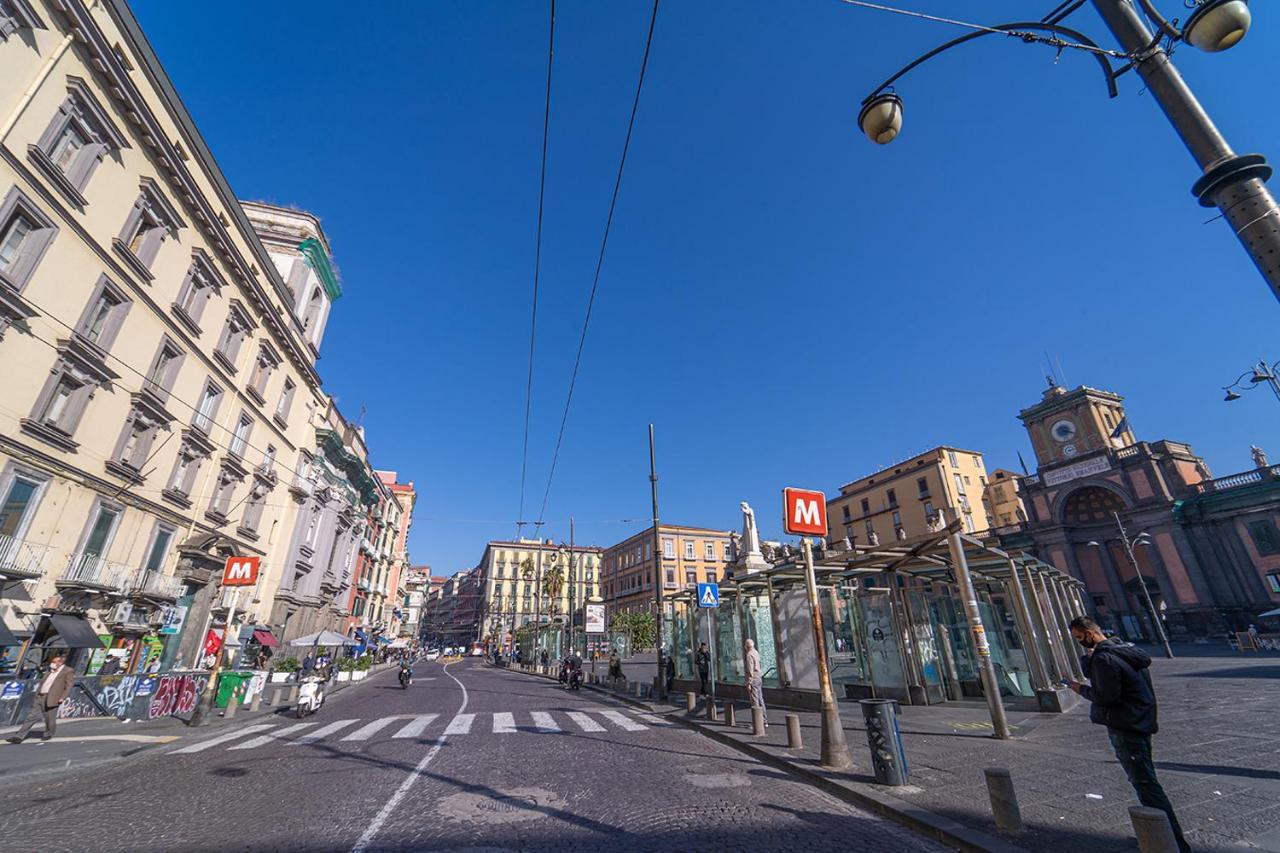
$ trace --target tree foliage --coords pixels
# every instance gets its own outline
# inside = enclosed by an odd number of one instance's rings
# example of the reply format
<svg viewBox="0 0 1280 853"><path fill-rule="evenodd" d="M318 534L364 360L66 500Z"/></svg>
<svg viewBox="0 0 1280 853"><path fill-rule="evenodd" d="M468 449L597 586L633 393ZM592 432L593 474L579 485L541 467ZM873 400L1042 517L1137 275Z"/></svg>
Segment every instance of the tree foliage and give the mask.
<svg viewBox="0 0 1280 853"><path fill-rule="evenodd" d="M633 650L648 649L654 646L656 635L656 620L652 613L644 611L614 613L611 623L612 630L630 635Z"/></svg>

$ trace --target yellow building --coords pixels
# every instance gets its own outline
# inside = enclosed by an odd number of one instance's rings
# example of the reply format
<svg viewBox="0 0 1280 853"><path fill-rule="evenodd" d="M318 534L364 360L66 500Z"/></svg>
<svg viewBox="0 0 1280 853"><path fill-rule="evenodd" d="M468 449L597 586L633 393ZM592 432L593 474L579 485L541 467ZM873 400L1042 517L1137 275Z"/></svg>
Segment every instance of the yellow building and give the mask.
<svg viewBox="0 0 1280 853"><path fill-rule="evenodd" d="M997 469L990 472L984 496L984 502L992 527L1005 527L1026 521L1026 516L1019 490L1019 475L1007 469Z"/></svg>
<svg viewBox="0 0 1280 853"><path fill-rule="evenodd" d="M568 620L573 613L581 621L582 604L601 593L601 549L594 546L573 546L548 540L519 539L515 541L489 541L477 570L481 594L480 635L477 639L502 641L507 633L522 625Z"/></svg>
<svg viewBox="0 0 1280 853"><path fill-rule="evenodd" d="M828 500L828 539L835 542L847 537L853 545L884 544L926 533L929 521L941 509L949 509L962 521L967 532L987 530L991 525L983 498L987 480L982 453L943 445L842 486L840 495Z"/></svg>
<svg viewBox="0 0 1280 853"><path fill-rule="evenodd" d="M725 578L725 565L733 560L730 532L706 528L664 524L659 527L665 593L675 593L701 582L716 582ZM653 530L652 525L604 551L604 594L609 615L622 611L651 609L655 599L655 564L653 558Z"/></svg>

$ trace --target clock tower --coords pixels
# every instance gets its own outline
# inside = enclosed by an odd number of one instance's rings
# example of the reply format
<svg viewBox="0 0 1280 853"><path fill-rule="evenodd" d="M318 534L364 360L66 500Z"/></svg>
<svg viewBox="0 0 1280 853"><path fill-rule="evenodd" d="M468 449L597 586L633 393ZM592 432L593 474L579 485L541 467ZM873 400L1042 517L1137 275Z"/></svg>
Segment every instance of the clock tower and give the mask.
<svg viewBox="0 0 1280 853"><path fill-rule="evenodd" d="M1051 380L1039 403L1021 411L1019 415L1027 430L1040 468L1065 462L1100 450L1124 448L1136 442L1124 414L1123 398L1117 394L1084 386L1068 391Z"/></svg>

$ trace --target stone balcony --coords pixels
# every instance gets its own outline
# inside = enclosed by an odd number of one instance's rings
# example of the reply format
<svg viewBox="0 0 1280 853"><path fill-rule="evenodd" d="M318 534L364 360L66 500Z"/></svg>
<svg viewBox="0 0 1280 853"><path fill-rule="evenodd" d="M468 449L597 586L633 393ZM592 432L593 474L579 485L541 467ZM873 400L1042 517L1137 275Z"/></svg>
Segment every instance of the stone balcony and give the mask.
<svg viewBox="0 0 1280 853"><path fill-rule="evenodd" d="M121 594L132 573L131 568L126 565L106 560L99 556L91 554L79 553L72 555L56 584L58 588L81 589L95 592Z"/></svg>
<svg viewBox="0 0 1280 853"><path fill-rule="evenodd" d="M36 544L9 536L0 535L0 577L12 581L25 581L37 579L44 575L46 562L51 547Z"/></svg>
<svg viewBox="0 0 1280 853"><path fill-rule="evenodd" d="M131 597L165 600L170 601L175 600L183 594L183 583L175 577L143 570L139 570L130 577L126 585L126 592Z"/></svg>

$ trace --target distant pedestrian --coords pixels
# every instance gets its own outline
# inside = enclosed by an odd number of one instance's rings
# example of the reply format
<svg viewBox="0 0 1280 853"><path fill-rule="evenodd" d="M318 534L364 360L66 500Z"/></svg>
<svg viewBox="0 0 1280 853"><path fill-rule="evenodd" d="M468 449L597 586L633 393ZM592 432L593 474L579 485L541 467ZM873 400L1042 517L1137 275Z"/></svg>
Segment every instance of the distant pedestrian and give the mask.
<svg viewBox="0 0 1280 853"><path fill-rule="evenodd" d="M610 655L608 667L608 677L611 682L615 684L624 679L621 662L621 660L616 650L613 650Z"/></svg>
<svg viewBox="0 0 1280 853"><path fill-rule="evenodd" d="M117 674L120 670L120 663L117 656L111 655L102 665L99 670L98 674L103 676Z"/></svg>
<svg viewBox="0 0 1280 853"><path fill-rule="evenodd" d="M1090 718L1093 723L1106 726L1116 755L1141 803L1166 812L1180 850L1186 853L1191 850L1183 835L1171 803L1156 776L1152 757L1151 736L1158 731L1157 702L1149 670L1151 657L1135 646L1117 639L1107 638L1095 621L1088 617L1077 617L1070 622L1070 633L1088 652L1082 659L1082 667L1091 684L1072 681L1067 683L1073 690L1091 702Z"/></svg>
<svg viewBox="0 0 1280 853"><path fill-rule="evenodd" d="M307 653L304 657L302 664L302 672L306 674L312 671L315 666L315 658L311 653Z"/></svg>
<svg viewBox="0 0 1280 853"><path fill-rule="evenodd" d="M674 657L670 655L666 655L664 661L664 668L666 687L666 693L672 692L676 671Z"/></svg>
<svg viewBox="0 0 1280 853"><path fill-rule="evenodd" d="M7 740L11 743L17 744L22 742L31 731L37 721L43 718L44 729L40 742L47 742L54 736L58 709L70 692L74 683L75 675L72 669L65 666L65 655L57 652L51 660L49 670L39 682L36 693L25 720L17 732Z"/></svg>
<svg viewBox="0 0 1280 853"><path fill-rule="evenodd" d="M704 695L709 692L709 687L710 665L711 659L706 642L700 644L695 656L695 664L700 681L700 694Z"/></svg>
<svg viewBox="0 0 1280 853"><path fill-rule="evenodd" d="M540 661L543 668L547 667L549 663L549 655L547 650L543 649L540 654Z"/></svg>
<svg viewBox="0 0 1280 853"><path fill-rule="evenodd" d="M744 644L744 658L746 682L751 706L765 708L762 679L763 674L760 656L752 639L745 639Z"/></svg>

